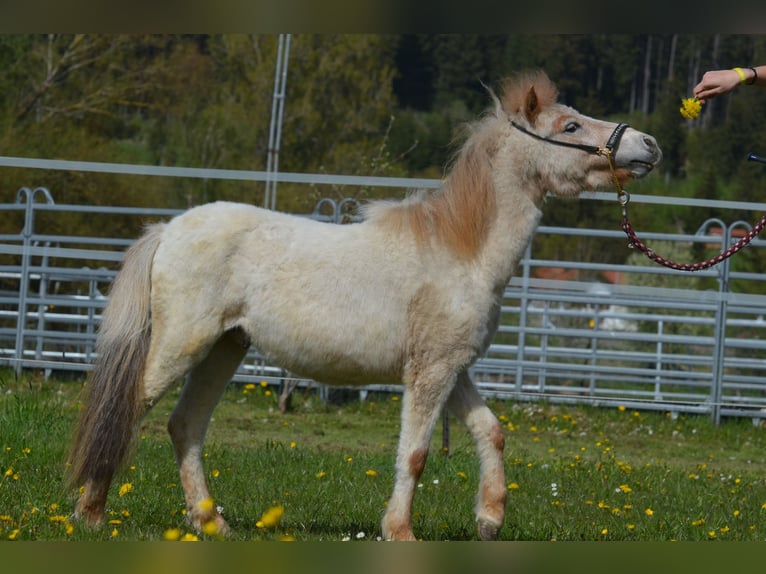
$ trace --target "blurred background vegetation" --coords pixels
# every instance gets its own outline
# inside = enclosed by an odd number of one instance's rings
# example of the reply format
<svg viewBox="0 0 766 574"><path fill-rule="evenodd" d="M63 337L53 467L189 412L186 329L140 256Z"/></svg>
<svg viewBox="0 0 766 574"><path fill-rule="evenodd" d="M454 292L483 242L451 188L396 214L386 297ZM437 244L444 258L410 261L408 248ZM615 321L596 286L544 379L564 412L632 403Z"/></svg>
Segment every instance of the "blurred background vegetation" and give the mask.
<svg viewBox="0 0 766 574"><path fill-rule="evenodd" d="M666 155L658 173L632 186L630 191L688 197L763 202L765 166L745 161L748 151L766 155L766 89L744 87L710 102L696 121L684 120L678 112L681 98L689 96L705 70L766 63L766 35L678 34L594 34L582 35L293 35L291 44L279 166L281 171L440 178L456 144L457 126L480 115L490 105L484 84L497 89L503 77L522 69L542 67L559 86L562 101L586 114L629 123L656 136ZM278 39L276 35L222 35L0 35L0 155L171 166L265 170ZM58 203L110 204L183 208L221 198L263 204L264 184L3 168L0 172L0 202L12 202L20 186L48 186ZM646 206L631 213L636 229L681 230L691 233L709 216L734 221L739 214L703 208ZM543 224L617 228L619 215L613 205L598 201L549 202ZM368 198L397 191L279 184L278 210L308 213L322 196ZM629 254L622 243L606 246L582 242L553 241L543 246L544 256L567 257L575 249L579 258L624 261ZM76 221L78 235L101 235L98 219ZM761 272L758 258L740 257L737 264Z"/></svg>

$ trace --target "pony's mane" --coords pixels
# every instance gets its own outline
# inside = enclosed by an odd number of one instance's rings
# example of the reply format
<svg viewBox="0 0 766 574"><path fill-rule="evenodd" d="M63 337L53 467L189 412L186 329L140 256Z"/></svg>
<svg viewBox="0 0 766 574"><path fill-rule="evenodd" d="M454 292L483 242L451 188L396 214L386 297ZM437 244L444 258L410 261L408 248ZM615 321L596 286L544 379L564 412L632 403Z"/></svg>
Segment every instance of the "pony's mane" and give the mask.
<svg viewBox="0 0 766 574"><path fill-rule="evenodd" d="M495 212L495 197L490 158L494 153L498 133L492 116L466 126L470 135L457 154L440 190L430 193L424 190L417 191L402 202L386 201L376 201L365 207L365 214L368 219L382 223L397 232L411 232L420 247L427 245L432 237L444 244L456 255L462 259L470 259L476 255L490 228Z"/></svg>
<svg viewBox="0 0 766 574"><path fill-rule="evenodd" d="M491 161L497 150L497 140L507 121L507 114L515 115L521 113L530 89L534 86L538 106L544 107L557 102L558 90L543 71L521 73L504 81L502 99L498 98L490 91L496 106L481 119L465 126L466 140L457 153L442 188L433 194L420 190L401 202L379 201L369 204L365 209L366 218L388 226L396 232L411 232L421 248L433 238L445 244L460 258L469 259L477 254L494 220L496 202Z"/></svg>

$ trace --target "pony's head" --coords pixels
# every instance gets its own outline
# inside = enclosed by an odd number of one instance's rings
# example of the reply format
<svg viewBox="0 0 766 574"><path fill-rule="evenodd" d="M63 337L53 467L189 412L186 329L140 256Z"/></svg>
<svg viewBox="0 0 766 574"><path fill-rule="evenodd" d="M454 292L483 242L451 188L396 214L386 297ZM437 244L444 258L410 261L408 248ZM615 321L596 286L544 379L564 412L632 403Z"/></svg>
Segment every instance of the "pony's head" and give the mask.
<svg viewBox="0 0 766 574"><path fill-rule="evenodd" d="M631 128L624 124L618 124L588 117L571 108L558 102L558 90L543 71L522 73L506 81L501 99L496 98L495 116L508 122L510 126L509 144L513 146L513 155L524 157L527 175L541 185L544 190L560 196L576 195L583 190L603 190L614 186L614 176L622 185L627 179L644 177L660 162L662 153L654 137ZM611 154L612 168L607 155Z"/></svg>

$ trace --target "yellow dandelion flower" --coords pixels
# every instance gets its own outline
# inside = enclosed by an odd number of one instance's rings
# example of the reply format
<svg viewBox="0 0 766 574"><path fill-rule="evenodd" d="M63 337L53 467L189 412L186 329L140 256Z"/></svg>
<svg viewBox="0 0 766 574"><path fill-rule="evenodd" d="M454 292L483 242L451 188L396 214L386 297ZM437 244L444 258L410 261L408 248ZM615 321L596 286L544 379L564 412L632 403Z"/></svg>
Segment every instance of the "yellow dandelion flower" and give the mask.
<svg viewBox="0 0 766 574"><path fill-rule="evenodd" d="M606 535L608 534L608 530L609 529L605 528L601 530L601 535Z"/></svg>
<svg viewBox="0 0 766 574"><path fill-rule="evenodd" d="M121 498L133 490L133 484L128 482L121 485L118 493Z"/></svg>
<svg viewBox="0 0 766 574"><path fill-rule="evenodd" d="M246 390L251 391L256 389L256 385L252 383L249 383L244 386L245 391Z"/></svg>
<svg viewBox="0 0 766 574"><path fill-rule="evenodd" d="M177 541L181 538L181 533L180 529L176 528L171 528L166 530L163 534L163 539L167 541Z"/></svg>
<svg viewBox="0 0 766 574"><path fill-rule="evenodd" d="M210 520L204 524L202 529L205 534L209 536L215 536L218 532L218 526L214 520Z"/></svg>
<svg viewBox="0 0 766 574"><path fill-rule="evenodd" d="M195 534L191 533L187 533L182 536L181 536L179 540L183 542L188 542L199 541L199 539Z"/></svg>
<svg viewBox="0 0 766 574"><path fill-rule="evenodd" d="M619 489L624 493L628 493L632 492L632 488L628 485L627 484L623 484L619 486Z"/></svg>
<svg viewBox="0 0 766 574"><path fill-rule="evenodd" d="M627 527L628 530L631 531L635 530L635 525L633 524L628 524Z"/></svg>
<svg viewBox="0 0 766 574"><path fill-rule="evenodd" d="M279 541L284 542L292 542L296 540L294 536L288 535L284 535L279 537Z"/></svg>
<svg viewBox="0 0 766 574"><path fill-rule="evenodd" d="M691 525L696 527L697 526L701 526L705 524L705 520L704 518L700 518L691 522Z"/></svg>
<svg viewBox="0 0 766 574"><path fill-rule="evenodd" d="M315 474L316 478L322 479L323 478L326 476L326 472L322 471L319 472Z"/></svg>
<svg viewBox="0 0 766 574"><path fill-rule="evenodd" d="M65 524L65 532L67 536L71 536L74 531L74 528L72 524L68 521Z"/></svg>
<svg viewBox="0 0 766 574"><path fill-rule="evenodd" d="M10 467L5 471L4 476L9 477L11 477L14 473L14 471L12 467Z"/></svg>
<svg viewBox="0 0 766 574"><path fill-rule="evenodd" d="M6 522L11 523L14 521L13 520L12 516L8 515L0 515L0 522Z"/></svg>
<svg viewBox="0 0 766 574"><path fill-rule="evenodd" d="M457 474L457 476L463 479L466 479L467 477L466 473L462 471L458 471Z"/></svg>
<svg viewBox="0 0 766 574"><path fill-rule="evenodd" d="M31 453L31 449L28 447L26 447L22 449L22 452L25 454L29 454Z"/></svg>
<svg viewBox="0 0 766 574"><path fill-rule="evenodd" d="M708 533L708 537L712 539L716 538L716 531L714 530L710 530Z"/></svg>
<svg viewBox="0 0 766 574"><path fill-rule="evenodd" d="M686 98L682 99L682 104L680 110L681 116L687 119L694 119L698 117L700 113L702 105L700 101L695 97L691 98Z"/></svg>
<svg viewBox="0 0 766 574"><path fill-rule="evenodd" d="M115 538L119 535L119 531L116 527L112 530L111 535L112 536L110 537Z"/></svg>
<svg viewBox="0 0 766 574"><path fill-rule="evenodd" d="M15 529L11 531L8 536L8 540L12 540L10 541L16 540L17 537L20 531L20 529Z"/></svg>
<svg viewBox="0 0 766 574"><path fill-rule="evenodd" d="M740 510L734 510L733 512L733 516L736 517L737 517L741 514Z"/></svg>
<svg viewBox="0 0 766 574"><path fill-rule="evenodd" d="M280 505L269 508L262 516L256 525L259 528L272 528L278 525L284 513L284 507Z"/></svg>
<svg viewBox="0 0 766 574"><path fill-rule="evenodd" d="M399 401L399 396L395 395L394 394L391 398L392 401Z"/></svg>
<svg viewBox="0 0 766 574"><path fill-rule="evenodd" d="M293 449L297 447L297 442L295 441L291 441L290 444L290 448Z"/></svg>
<svg viewBox="0 0 766 574"><path fill-rule="evenodd" d="M208 512L214 509L214 503L213 498L209 497L204 499L198 503L197 507L200 511L204 512Z"/></svg>
<svg viewBox="0 0 766 574"><path fill-rule="evenodd" d="M720 528L719 527L719 532L723 534L728 533L730 529L727 525Z"/></svg>
<svg viewBox="0 0 766 574"><path fill-rule="evenodd" d="M512 482L508 484L508 489L511 490L517 490L520 488L519 484L515 482Z"/></svg>
<svg viewBox="0 0 766 574"><path fill-rule="evenodd" d="M376 471L372 469L367 469L369 470L366 470L365 474L370 477L374 477L378 475L377 471Z"/></svg>
<svg viewBox="0 0 766 574"><path fill-rule="evenodd" d="M213 469L212 473L212 477L214 478L218 478L220 475L220 471L217 469Z"/></svg>
<svg viewBox="0 0 766 574"><path fill-rule="evenodd" d="M270 396L272 395L272 391L267 389L267 390L264 391L264 395L266 396Z"/></svg>
<svg viewBox="0 0 766 574"><path fill-rule="evenodd" d="M651 508L646 508L644 512L647 516L653 516L654 512Z"/></svg>
<svg viewBox="0 0 766 574"><path fill-rule="evenodd" d="M268 382L264 380L260 382L260 386L263 388L267 387L268 386Z"/></svg>
<svg viewBox="0 0 766 574"><path fill-rule="evenodd" d="M67 516L63 515L55 515L49 517L49 521L52 523L65 522L68 520Z"/></svg>
<svg viewBox="0 0 766 574"><path fill-rule="evenodd" d="M624 412L626 409L627 408L623 405L620 405L617 407L620 412Z"/></svg>
<svg viewBox="0 0 766 574"><path fill-rule="evenodd" d="M108 521L108 524L114 526L119 525L123 522L121 520L117 519L113 519Z"/></svg>

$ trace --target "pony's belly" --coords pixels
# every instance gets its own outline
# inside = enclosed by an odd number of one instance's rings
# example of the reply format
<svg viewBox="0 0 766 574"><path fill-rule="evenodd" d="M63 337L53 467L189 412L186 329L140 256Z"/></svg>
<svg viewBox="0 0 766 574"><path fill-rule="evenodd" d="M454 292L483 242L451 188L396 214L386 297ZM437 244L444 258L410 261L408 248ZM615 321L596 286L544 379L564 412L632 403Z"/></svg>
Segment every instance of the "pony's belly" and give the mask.
<svg viewBox="0 0 766 574"><path fill-rule="evenodd" d="M390 355L381 353L379 348L374 357L337 351L331 352L319 353L314 350L306 349L299 353L287 353L276 351L264 351L257 347L272 362L296 375L314 380L321 383L339 386L361 386L373 384L401 384L400 358L392 353Z"/></svg>

